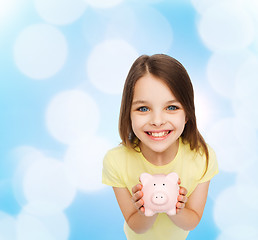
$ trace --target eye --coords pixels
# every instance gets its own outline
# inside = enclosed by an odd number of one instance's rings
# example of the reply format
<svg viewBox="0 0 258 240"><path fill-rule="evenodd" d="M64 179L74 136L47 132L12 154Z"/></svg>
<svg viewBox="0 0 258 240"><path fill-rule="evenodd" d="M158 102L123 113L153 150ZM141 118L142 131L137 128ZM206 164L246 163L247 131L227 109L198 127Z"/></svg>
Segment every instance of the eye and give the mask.
<svg viewBox="0 0 258 240"><path fill-rule="evenodd" d="M178 107L173 105L169 106L168 105L167 110L173 111L178 109Z"/></svg>
<svg viewBox="0 0 258 240"><path fill-rule="evenodd" d="M153 185L156 186L156 184Z"/></svg>
<svg viewBox="0 0 258 240"><path fill-rule="evenodd" d="M139 107L137 110L141 112L145 112L149 111L149 108L145 106L141 106L143 107Z"/></svg>
<svg viewBox="0 0 258 240"><path fill-rule="evenodd" d="M164 186L165 186L164 182L163 185Z"/></svg>

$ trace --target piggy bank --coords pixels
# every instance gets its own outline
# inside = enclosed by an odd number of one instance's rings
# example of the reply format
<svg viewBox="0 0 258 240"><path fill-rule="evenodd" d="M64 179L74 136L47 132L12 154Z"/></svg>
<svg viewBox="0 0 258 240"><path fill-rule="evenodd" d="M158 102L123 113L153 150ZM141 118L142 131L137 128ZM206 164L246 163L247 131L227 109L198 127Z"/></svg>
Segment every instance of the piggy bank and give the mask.
<svg viewBox="0 0 258 240"><path fill-rule="evenodd" d="M166 212L169 215L176 215L176 208L177 198L179 194L178 177L177 173L173 172L167 175L153 175L146 173L141 173L140 180L143 186L142 190L143 192L143 196L145 212L145 216L152 216L156 213Z"/></svg>

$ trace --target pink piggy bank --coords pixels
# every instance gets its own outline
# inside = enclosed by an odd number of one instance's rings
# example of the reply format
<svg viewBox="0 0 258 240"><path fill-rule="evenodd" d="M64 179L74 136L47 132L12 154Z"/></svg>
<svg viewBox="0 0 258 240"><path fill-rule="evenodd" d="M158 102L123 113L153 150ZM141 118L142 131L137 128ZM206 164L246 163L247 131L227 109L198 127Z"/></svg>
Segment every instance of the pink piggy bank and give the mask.
<svg viewBox="0 0 258 240"><path fill-rule="evenodd" d="M140 180L143 186L142 190L143 192L143 196L145 212L145 216L152 216L156 213L166 212L169 215L176 215L176 208L177 198L179 194L178 177L177 173L173 172L167 175L153 175L146 173L141 173Z"/></svg>

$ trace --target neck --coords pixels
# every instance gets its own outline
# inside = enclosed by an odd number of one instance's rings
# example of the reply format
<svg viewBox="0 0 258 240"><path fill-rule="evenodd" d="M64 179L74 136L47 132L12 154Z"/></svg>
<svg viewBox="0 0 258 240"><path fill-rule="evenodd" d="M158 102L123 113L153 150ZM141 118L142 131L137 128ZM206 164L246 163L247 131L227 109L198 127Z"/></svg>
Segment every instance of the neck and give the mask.
<svg viewBox="0 0 258 240"><path fill-rule="evenodd" d="M173 161L177 154L179 146L179 140L177 140L172 146L165 151L163 152L157 152L153 151L145 146L141 145L141 142L140 144L140 148L143 155L146 159L148 161L154 165L159 166L165 165Z"/></svg>

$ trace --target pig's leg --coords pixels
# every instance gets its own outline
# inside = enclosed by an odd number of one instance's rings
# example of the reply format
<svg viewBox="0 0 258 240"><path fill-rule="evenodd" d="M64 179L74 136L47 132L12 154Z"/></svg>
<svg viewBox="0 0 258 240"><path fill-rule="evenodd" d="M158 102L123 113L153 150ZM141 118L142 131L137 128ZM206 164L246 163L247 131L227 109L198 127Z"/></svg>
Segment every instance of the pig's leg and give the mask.
<svg viewBox="0 0 258 240"><path fill-rule="evenodd" d="M168 211L167 212L168 215L175 215L176 213L176 208L172 208L174 209L171 209Z"/></svg>
<svg viewBox="0 0 258 240"><path fill-rule="evenodd" d="M145 216L153 216L155 214L151 209L145 208Z"/></svg>

